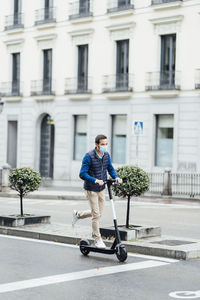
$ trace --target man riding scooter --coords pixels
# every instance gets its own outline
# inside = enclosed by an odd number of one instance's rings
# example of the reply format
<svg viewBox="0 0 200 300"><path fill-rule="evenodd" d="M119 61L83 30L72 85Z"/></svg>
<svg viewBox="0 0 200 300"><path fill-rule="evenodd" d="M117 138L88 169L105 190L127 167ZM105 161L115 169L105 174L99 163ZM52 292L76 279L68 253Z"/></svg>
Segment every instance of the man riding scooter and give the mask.
<svg viewBox="0 0 200 300"><path fill-rule="evenodd" d="M83 159L81 168L80 173L80 178L84 180L84 186L90 206L91 210L81 211L74 211L72 221L72 227L80 219L92 217L92 235L94 239L96 247L100 248L104 248L106 247L101 237L99 226L99 221L102 215L103 210L105 201L105 183L107 179L107 172L114 180L115 178L117 183L122 183L122 179L120 179L113 167L110 156L107 150L108 143L106 135L97 135L95 139L95 149L85 154Z"/></svg>

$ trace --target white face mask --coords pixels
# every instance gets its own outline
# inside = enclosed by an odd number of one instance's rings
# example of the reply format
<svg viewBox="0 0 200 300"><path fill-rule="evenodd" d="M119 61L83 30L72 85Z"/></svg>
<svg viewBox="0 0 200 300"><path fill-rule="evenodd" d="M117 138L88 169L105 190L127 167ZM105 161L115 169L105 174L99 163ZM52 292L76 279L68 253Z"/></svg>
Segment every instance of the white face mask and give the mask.
<svg viewBox="0 0 200 300"><path fill-rule="evenodd" d="M103 154L107 152L107 146L100 146L99 149L99 151Z"/></svg>

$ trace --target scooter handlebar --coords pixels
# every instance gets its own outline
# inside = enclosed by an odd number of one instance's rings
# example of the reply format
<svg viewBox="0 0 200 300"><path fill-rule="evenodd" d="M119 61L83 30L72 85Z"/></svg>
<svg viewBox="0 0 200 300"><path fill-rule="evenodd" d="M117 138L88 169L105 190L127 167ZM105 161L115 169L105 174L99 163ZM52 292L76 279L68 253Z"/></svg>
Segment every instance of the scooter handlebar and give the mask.
<svg viewBox="0 0 200 300"><path fill-rule="evenodd" d="M116 179L109 179L104 182L106 184L110 184L111 185L117 183ZM126 181L126 178L121 178L123 182L122 183Z"/></svg>

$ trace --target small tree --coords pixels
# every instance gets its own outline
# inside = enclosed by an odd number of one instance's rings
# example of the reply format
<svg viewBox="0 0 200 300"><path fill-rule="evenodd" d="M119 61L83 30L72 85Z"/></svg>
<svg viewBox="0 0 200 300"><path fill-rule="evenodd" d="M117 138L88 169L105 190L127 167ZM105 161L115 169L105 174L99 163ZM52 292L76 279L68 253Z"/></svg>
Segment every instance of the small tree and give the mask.
<svg viewBox="0 0 200 300"><path fill-rule="evenodd" d="M130 204L130 200L132 196L139 196L143 194L149 189L149 178L145 171L144 171L140 168L136 166L124 166L117 168L116 171L120 178L124 179L123 183L121 184L112 185L113 190L115 195L121 197L128 197L127 206L126 227L127 228L129 228L129 224Z"/></svg>
<svg viewBox="0 0 200 300"><path fill-rule="evenodd" d="M29 193L30 192L37 190L41 184L41 177L39 173L32 169L31 168L23 167L24 168L19 168L12 171L9 176L10 186L11 189L15 190L19 193L20 199L20 204L21 216L23 216L23 197Z"/></svg>

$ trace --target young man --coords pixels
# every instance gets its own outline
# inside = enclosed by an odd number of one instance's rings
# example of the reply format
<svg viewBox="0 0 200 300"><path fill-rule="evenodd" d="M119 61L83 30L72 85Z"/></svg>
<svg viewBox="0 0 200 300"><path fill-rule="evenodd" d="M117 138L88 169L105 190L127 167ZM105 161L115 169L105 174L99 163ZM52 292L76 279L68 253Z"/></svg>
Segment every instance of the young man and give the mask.
<svg viewBox="0 0 200 300"><path fill-rule="evenodd" d="M117 174L112 165L110 156L107 150L108 141L106 135L98 135L95 139L95 149L89 152L84 156L80 172L80 178L84 180L84 188L86 191L90 206L91 210L83 211L74 211L72 221L72 226L74 226L78 219L82 219L92 217L92 235L95 241L95 246L98 247L104 248L106 247L101 237L99 227L99 220L102 215L105 199L105 183L104 183L107 179L107 171L111 177L117 181L118 183L122 183L122 179L119 178Z"/></svg>

